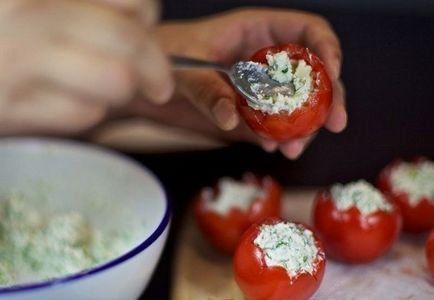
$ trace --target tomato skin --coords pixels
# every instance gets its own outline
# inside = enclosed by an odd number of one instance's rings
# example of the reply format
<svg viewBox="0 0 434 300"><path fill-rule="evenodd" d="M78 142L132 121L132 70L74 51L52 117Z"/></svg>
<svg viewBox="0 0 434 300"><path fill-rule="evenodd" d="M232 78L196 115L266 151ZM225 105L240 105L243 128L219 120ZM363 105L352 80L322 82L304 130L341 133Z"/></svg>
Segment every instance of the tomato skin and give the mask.
<svg viewBox="0 0 434 300"><path fill-rule="evenodd" d="M253 242L259 233L261 224L253 224L242 236L236 250L233 261L235 279L240 288L249 300L300 300L309 299L320 286L324 273L326 264L324 255L320 241L315 237L316 244L320 253L316 262L317 266L316 270L313 275L307 273L303 273L294 278L290 278L285 269L280 267L268 267L265 262L263 253ZM282 221L279 219L271 218L264 221L262 224L275 224Z"/></svg>
<svg viewBox="0 0 434 300"><path fill-rule="evenodd" d="M268 176L261 179L252 174L248 173L244 175L242 180L247 183L254 184L263 188L265 192L265 199L257 199L253 201L247 213L235 207L230 210L226 215L222 215L207 209L205 205L207 197L215 197L219 191L216 187L211 194L207 194L206 189L203 189L195 199L194 210L196 220L204 236L212 246L213 246L221 253L229 255L233 253L240 238L246 229L255 222L259 222L268 217L280 217L281 211L281 187L274 179Z"/></svg>
<svg viewBox="0 0 434 300"><path fill-rule="evenodd" d="M366 263L372 261L386 253L392 246L398 237L401 227L401 220L398 209L394 206L392 213L380 211L365 216L361 214L357 208L353 207L345 211L339 211L334 204L329 191L322 191L316 195L313 217L314 226L324 245L327 256L346 263Z"/></svg>
<svg viewBox="0 0 434 300"><path fill-rule="evenodd" d="M426 255L428 266L428 268L432 275L434 275L434 230L432 230L428 238L426 245Z"/></svg>
<svg viewBox="0 0 434 300"><path fill-rule="evenodd" d="M390 177L393 169L403 162L402 160L397 160L385 167L385 169L380 174L377 181L377 186L389 200L394 202L400 209L403 221L403 230L412 233L419 233L427 231L434 228L434 206L429 199L423 198L416 206L411 206L408 197L407 193L398 193L393 191ZM418 158L413 162L416 164L425 160L424 158Z"/></svg>
<svg viewBox="0 0 434 300"><path fill-rule="evenodd" d="M283 112L272 114L263 113L250 107L243 96L238 95L237 100L237 107L239 112L243 117L250 128L260 136L269 139L280 141L304 137L308 136L318 130L325 122L329 112L332 101L332 85L323 64L319 58L311 53L308 49L298 45L292 44L285 44L283 45L264 48L255 53L251 58L251 61L267 64L266 54L271 53L277 53L283 51L287 51L291 59L304 59L312 68L313 73L317 76L314 82L314 88L305 104L291 113Z"/></svg>

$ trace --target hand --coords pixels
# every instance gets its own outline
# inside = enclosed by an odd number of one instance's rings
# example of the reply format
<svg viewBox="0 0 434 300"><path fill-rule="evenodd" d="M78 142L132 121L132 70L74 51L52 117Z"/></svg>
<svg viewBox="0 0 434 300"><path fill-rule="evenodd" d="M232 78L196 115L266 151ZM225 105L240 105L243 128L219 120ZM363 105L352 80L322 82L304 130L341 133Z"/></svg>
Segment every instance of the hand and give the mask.
<svg viewBox="0 0 434 300"><path fill-rule="evenodd" d="M158 11L153 0L96 0L88 1L62 0L1 0L0 5L0 134L73 134L97 124L105 115L108 109L125 105L140 89L147 99L157 102L164 102L169 99L174 87L168 63L150 33L150 23L155 22ZM140 7L142 12L141 17L133 17L133 11Z"/></svg>
<svg viewBox="0 0 434 300"><path fill-rule="evenodd" d="M87 0L89 1L98 2L109 5L113 6L114 8L121 9L129 13L132 13L139 17L143 21L145 25L152 25L156 23L159 17L160 13L160 5L159 7L160 1L158 0Z"/></svg>
<svg viewBox="0 0 434 300"><path fill-rule="evenodd" d="M324 127L333 132L340 132L346 127L347 117L344 101L344 88L340 80L341 52L338 39L330 26L323 18L311 14L293 11L262 9L249 9L236 11L192 22L172 22L158 27L157 36L164 50L169 53L224 62L229 64L239 60L246 60L258 49L271 45L292 42L302 44L309 48L323 60L334 87L334 97L330 115ZM215 72L209 71L181 71L176 77L178 85L177 95L187 98L215 123L220 129L231 130L238 126L239 120L235 106L236 93L223 77ZM279 148L281 152L289 158L294 159L299 156L313 137L293 140L280 144L255 137L264 149L271 152ZM244 139L249 140L254 138L242 128Z"/></svg>

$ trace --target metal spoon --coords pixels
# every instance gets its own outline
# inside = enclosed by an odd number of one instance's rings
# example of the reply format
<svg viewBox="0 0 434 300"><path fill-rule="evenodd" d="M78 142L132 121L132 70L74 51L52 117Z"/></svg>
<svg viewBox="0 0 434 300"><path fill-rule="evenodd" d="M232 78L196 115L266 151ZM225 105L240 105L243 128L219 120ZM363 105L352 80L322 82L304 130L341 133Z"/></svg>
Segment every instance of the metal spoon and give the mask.
<svg viewBox="0 0 434 300"><path fill-rule="evenodd" d="M203 69L212 69L218 71L227 75L235 88L241 93L252 106L258 107L261 99L273 98L278 93L289 96L293 95L294 91L294 88L292 84L282 84L274 80L268 75L266 66L261 64L248 61L241 61L236 63L231 66L227 66L221 63L208 61L192 58L177 56L170 56L170 60L176 69L194 68Z"/></svg>

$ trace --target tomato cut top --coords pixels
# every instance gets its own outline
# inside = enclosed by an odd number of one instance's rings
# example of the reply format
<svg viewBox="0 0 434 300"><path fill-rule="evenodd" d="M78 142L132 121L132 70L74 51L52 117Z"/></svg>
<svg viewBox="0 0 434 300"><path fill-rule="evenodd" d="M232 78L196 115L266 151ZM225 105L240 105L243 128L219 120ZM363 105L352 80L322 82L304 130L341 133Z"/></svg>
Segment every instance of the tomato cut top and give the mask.
<svg viewBox="0 0 434 300"><path fill-rule="evenodd" d="M240 195L234 194L225 196L226 200L218 196L222 191L219 184L212 188L204 188L196 198L194 210L197 222L206 239L218 250L225 254L232 254L241 235L252 223L259 222L268 217L279 217L281 210L281 190L280 186L275 180L268 176L261 178L250 173L246 173L238 184L249 186L254 189L244 190L248 192L252 191L251 198L241 201L238 199L231 199ZM226 202L220 205L213 202L223 200Z"/></svg>
<svg viewBox="0 0 434 300"><path fill-rule="evenodd" d="M287 299L296 300L305 300L310 298L318 288L323 278L325 267L325 259L321 243L309 229L301 224L285 222L279 219L271 218L259 224L254 224L243 234L238 245L233 259L235 279L240 288L249 300L283 300ZM257 245L263 231L264 226L275 226L281 224L290 224L296 230L287 233L283 227L280 243L266 242L267 246L261 247ZM289 268L279 265L275 265L267 263L267 255L271 254L263 249L269 247L274 247L276 251L270 256L279 262L279 257L283 259L282 264L290 264ZM314 247L311 248L316 251L305 251L306 247L302 246L304 240L309 240L313 239ZM301 239L294 243L287 238L291 236ZM301 246L298 250L287 251L291 248L291 244L296 247ZM304 232L310 232L309 237L303 238ZM309 263L305 264L305 256ZM301 233L293 235L291 233ZM281 253L278 252L280 247Z"/></svg>
<svg viewBox="0 0 434 300"><path fill-rule="evenodd" d="M434 171L433 162L423 157L420 157L411 162L405 162L401 160L397 160L385 167L383 171L379 175L377 184L382 191L388 198L399 206L403 220L403 229L408 232L412 232L416 233L425 231L434 228L434 182L433 178Z"/></svg>
<svg viewBox="0 0 434 300"><path fill-rule="evenodd" d="M344 187L343 196L338 190L333 193L328 190L322 191L317 194L315 201L313 213L313 222L316 230L324 245L327 256L348 263L366 263L374 260L385 254L391 248L398 237L401 227L401 220L399 212L396 206L391 203L387 203L383 196L371 186L366 183L362 185L356 183L348 184ZM352 198L342 202L341 199L334 199L334 197L341 197Z"/></svg>
<svg viewBox="0 0 434 300"><path fill-rule="evenodd" d="M290 113L284 110L277 113L265 113L261 110L250 107L246 100L241 96L238 97L237 106L240 113L244 118L247 124L259 135L266 138L280 141L307 136L313 133L323 125L327 117L332 101L332 86L323 64L319 58L312 53L307 48L293 44L287 44L278 46L268 47L260 50L253 55L251 60L260 63L267 64L266 54L274 54L283 51L287 52L291 60L304 60L312 69L312 88L308 98L302 105Z"/></svg>

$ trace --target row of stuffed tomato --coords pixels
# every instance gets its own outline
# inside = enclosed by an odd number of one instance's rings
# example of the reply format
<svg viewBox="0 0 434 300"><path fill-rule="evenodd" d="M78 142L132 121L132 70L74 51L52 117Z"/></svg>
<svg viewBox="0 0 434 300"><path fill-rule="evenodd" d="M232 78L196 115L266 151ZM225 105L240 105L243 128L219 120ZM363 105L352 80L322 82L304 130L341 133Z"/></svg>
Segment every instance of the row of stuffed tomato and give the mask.
<svg viewBox="0 0 434 300"><path fill-rule="evenodd" d="M283 268L266 266L267 255L255 242L264 226L289 222L281 220L281 187L275 180L268 176L261 178L251 174L245 174L241 180L244 184L255 186L263 191L259 198L252 201L247 209L241 209L235 206L223 214L212 210L206 205L219 194L219 186L204 189L197 197L195 204L195 213L197 222L206 239L220 252L234 256L234 276L241 289L250 300L271 299L308 299L319 286L324 273L325 263L324 252L327 257L347 263L366 263L374 260L383 255L391 248L398 237L403 223L405 232L422 232L434 228L434 199L419 199L417 206L409 202L409 196L404 193L397 193L393 188L390 178L392 170L402 162L397 161L384 169L379 176L377 185L390 206L388 211L377 211L373 213L362 213L356 206L343 210L337 208L330 190L321 191L317 194L312 211L312 228L303 224L296 224L313 233L318 256L313 272L302 272L293 277ZM434 273L434 231L430 238L426 248L429 269ZM413 163L418 164L421 160Z"/></svg>

